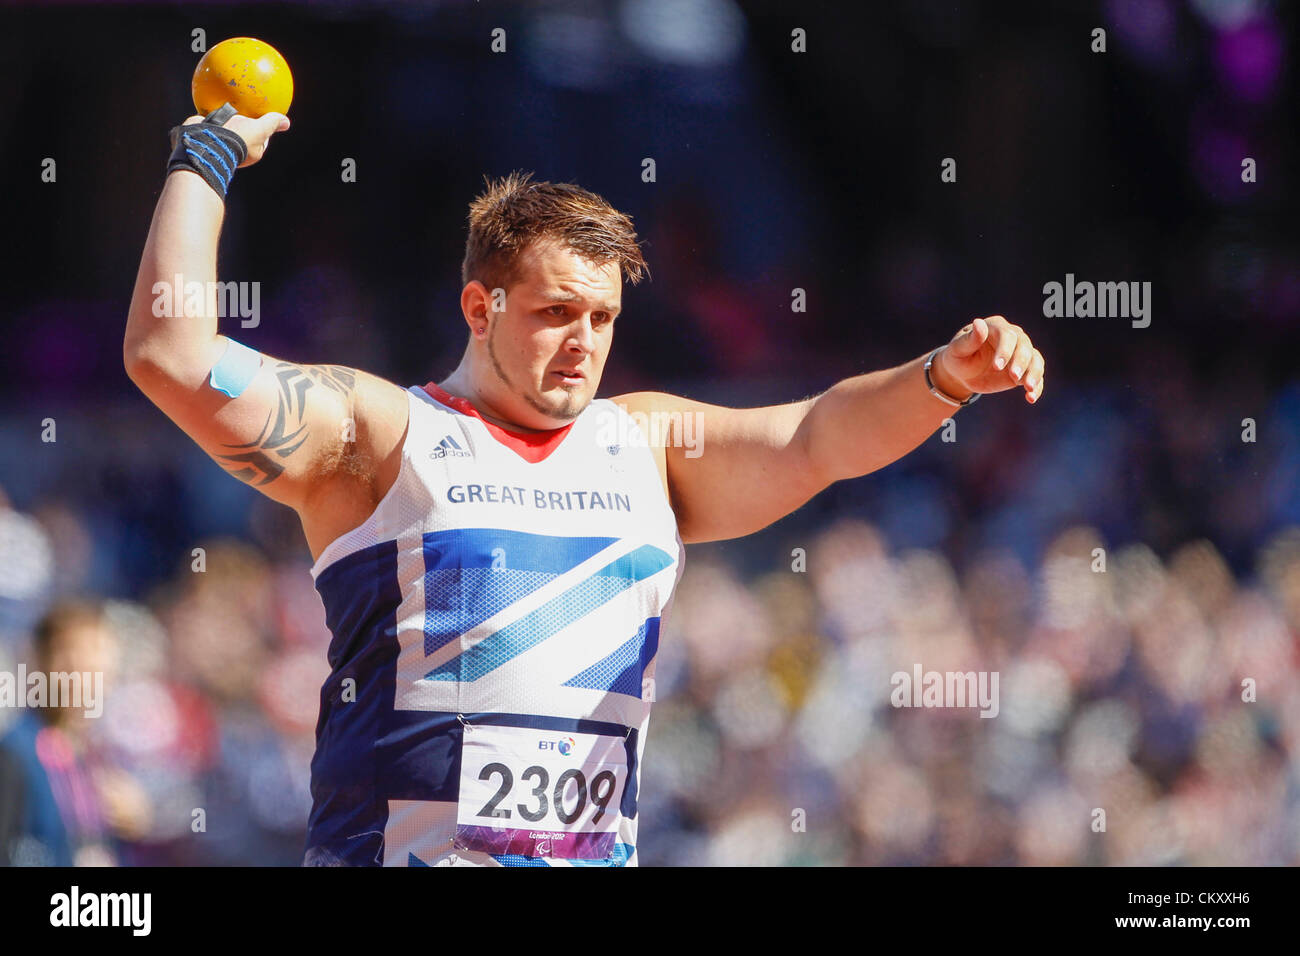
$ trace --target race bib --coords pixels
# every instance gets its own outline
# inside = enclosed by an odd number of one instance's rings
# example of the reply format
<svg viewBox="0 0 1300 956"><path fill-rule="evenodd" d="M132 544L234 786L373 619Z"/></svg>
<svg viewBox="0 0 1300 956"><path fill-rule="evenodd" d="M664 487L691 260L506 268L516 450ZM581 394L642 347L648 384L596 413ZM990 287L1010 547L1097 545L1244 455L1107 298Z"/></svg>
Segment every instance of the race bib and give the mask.
<svg viewBox="0 0 1300 956"><path fill-rule="evenodd" d="M490 853L566 859L605 859L611 855L616 841L621 802L629 773L623 736L483 725L467 726L463 738L455 844L460 848Z"/></svg>

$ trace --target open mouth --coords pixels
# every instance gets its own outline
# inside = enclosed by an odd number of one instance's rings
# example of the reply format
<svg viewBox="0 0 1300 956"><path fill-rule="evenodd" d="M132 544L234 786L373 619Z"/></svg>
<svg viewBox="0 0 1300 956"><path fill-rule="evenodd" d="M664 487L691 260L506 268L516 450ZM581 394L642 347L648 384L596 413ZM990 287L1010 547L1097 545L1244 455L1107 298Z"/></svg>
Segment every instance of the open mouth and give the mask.
<svg viewBox="0 0 1300 956"><path fill-rule="evenodd" d="M585 380L585 375L579 371L573 370L556 370L549 374L559 380L562 384L569 385L581 385Z"/></svg>

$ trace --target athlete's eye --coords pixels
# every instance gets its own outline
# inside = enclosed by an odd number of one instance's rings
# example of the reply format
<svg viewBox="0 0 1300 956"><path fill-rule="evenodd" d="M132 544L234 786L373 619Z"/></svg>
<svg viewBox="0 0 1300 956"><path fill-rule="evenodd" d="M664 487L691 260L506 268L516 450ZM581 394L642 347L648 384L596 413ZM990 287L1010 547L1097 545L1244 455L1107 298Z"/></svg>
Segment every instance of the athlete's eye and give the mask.
<svg viewBox="0 0 1300 956"><path fill-rule="evenodd" d="M557 316L563 316L566 310L564 305L557 305L550 306L547 311L551 314Z"/></svg>

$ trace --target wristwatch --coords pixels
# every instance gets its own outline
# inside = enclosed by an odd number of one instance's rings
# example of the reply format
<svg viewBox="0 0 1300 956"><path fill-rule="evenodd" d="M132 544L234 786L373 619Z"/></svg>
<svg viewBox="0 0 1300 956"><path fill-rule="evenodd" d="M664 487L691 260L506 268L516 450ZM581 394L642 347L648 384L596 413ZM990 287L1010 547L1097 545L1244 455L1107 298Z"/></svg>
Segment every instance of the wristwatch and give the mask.
<svg viewBox="0 0 1300 956"><path fill-rule="evenodd" d="M930 370L936 356L945 346L940 346L931 353L924 364L924 373L926 385L933 394L948 404L957 408L965 408L978 400L981 393L974 392L962 402L948 395L936 387L932 379Z"/></svg>

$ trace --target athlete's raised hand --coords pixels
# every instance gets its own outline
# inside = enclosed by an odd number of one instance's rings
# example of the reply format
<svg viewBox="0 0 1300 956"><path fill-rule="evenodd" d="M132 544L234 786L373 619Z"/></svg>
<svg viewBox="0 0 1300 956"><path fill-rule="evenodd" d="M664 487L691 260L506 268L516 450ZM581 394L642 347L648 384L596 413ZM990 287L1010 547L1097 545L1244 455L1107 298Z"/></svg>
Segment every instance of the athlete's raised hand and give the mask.
<svg viewBox="0 0 1300 956"><path fill-rule="evenodd" d="M247 148L247 157L239 164L239 168L251 166L260 160L265 153L272 135L277 132L287 131L290 127L290 121L286 115L272 112L255 119L238 114L231 117L223 126L240 136L244 141ZM202 122L205 118L199 114L188 118L183 125L188 126Z"/></svg>
<svg viewBox="0 0 1300 956"><path fill-rule="evenodd" d="M1022 328L1007 321L1003 316L996 315L985 318L977 318L960 330L948 345L941 350L934 362L942 371L935 375L936 384L942 389L945 380L961 386L957 393L993 393L1019 386L1024 388L1026 400L1033 404L1041 396L1044 385L1044 359Z"/></svg>

